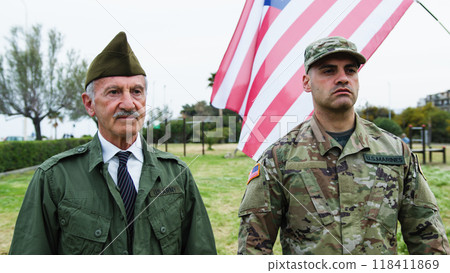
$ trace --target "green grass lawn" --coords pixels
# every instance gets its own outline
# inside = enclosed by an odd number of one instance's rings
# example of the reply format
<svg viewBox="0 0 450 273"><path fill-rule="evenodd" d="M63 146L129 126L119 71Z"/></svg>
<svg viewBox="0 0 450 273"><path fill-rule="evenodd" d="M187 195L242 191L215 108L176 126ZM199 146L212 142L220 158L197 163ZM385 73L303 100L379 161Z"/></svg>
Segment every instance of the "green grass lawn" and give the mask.
<svg viewBox="0 0 450 273"><path fill-rule="evenodd" d="M11 241L15 223L25 192L33 174L33 171L32 171L18 175L9 175L4 177L0 177L0 254L7 254Z"/></svg>
<svg viewBox="0 0 450 273"><path fill-rule="evenodd" d="M207 209L213 227L218 253L232 255L236 254L237 248L237 239L239 224L237 213L242 196L245 190L248 173L255 162L239 151L232 158L225 158L226 154L233 155L236 145L230 144L213 145L214 151L206 151L206 156L200 156L202 149L200 144L188 144L187 149L187 156L181 158L189 165L200 191ZM7 254L9 247L15 222L27 186L33 174L33 171L25 173L0 177L0 254ZM447 236L450 236L450 164L434 164L423 166L423 170L438 201L441 215L447 228ZM170 144L168 151L179 156L183 156L183 144ZM406 254L406 248L402 242L399 233L399 253ZM274 249L274 254L281 254L281 248L278 241ZM164 150L164 145L159 149Z"/></svg>
<svg viewBox="0 0 450 273"><path fill-rule="evenodd" d="M446 156L446 160L448 164L450 157L450 145L436 144L432 144L430 147L426 146L426 163L430 163L430 156L429 149L442 149L445 145L446 149L445 152ZM432 164L436 164L443 163L443 153L441 152L434 152L431 154L432 158ZM412 146L414 150L421 150L423 149L422 145L416 143ZM423 154L421 153L417 153L417 155L419 159L421 164L423 163Z"/></svg>

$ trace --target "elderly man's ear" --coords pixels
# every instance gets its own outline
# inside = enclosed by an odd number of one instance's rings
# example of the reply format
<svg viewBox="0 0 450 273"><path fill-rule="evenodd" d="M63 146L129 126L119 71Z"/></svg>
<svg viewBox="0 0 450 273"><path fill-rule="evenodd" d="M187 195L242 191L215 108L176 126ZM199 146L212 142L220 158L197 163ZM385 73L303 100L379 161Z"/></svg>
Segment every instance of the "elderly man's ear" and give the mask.
<svg viewBox="0 0 450 273"><path fill-rule="evenodd" d="M95 115L95 111L93 106L93 102L92 100L87 93L83 93L82 96L82 100L86 110L89 115L89 116L93 117Z"/></svg>

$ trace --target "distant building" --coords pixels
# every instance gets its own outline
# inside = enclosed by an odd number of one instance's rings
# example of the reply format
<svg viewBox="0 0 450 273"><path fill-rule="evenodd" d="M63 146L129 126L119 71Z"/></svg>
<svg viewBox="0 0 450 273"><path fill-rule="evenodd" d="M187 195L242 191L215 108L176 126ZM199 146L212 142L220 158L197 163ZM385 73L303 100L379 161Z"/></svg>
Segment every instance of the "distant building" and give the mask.
<svg viewBox="0 0 450 273"><path fill-rule="evenodd" d="M428 103L430 102L435 106L445 111L450 112L450 90L448 90L443 92L434 94L428 95L424 98L420 99L418 103L418 106L423 106Z"/></svg>
<svg viewBox="0 0 450 273"><path fill-rule="evenodd" d="M417 104L417 107L421 107L426 105L426 98L420 98Z"/></svg>

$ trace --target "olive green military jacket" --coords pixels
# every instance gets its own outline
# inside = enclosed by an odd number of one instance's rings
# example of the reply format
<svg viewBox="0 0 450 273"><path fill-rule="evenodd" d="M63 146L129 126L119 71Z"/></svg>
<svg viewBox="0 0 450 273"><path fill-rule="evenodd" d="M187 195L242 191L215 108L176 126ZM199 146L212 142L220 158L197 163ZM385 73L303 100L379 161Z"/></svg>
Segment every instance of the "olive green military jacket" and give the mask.
<svg viewBox="0 0 450 273"><path fill-rule="evenodd" d="M301 124L266 150L251 173L249 182L239 210L240 223L238 254L271 254L279 228L283 254L397 254L396 236L398 220L401 224L402 233L410 254L445 254L450 252L448 241L435 198L422 174L417 158L399 138L377 127L373 124L356 116L356 128L344 148L334 139L327 134L314 117Z"/></svg>
<svg viewBox="0 0 450 273"><path fill-rule="evenodd" d="M79 147L54 156L43 163L36 171L26 193L17 221L9 254L128 254L130 249L127 245L128 235L126 229L126 212L118 189L108 171L108 164L104 164L100 143L97 134L92 141ZM134 238L132 246L132 254L217 254L212 230L208 216L197 187L187 165L174 156L148 147L142 138L144 160L135 207Z"/></svg>

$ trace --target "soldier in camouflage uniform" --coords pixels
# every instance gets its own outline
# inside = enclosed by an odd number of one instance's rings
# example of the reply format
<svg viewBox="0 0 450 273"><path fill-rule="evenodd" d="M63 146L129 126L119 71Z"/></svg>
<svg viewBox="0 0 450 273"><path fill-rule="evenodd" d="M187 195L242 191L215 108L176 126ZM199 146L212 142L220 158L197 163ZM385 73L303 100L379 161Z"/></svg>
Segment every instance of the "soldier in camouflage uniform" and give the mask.
<svg viewBox="0 0 450 273"><path fill-rule="evenodd" d="M303 87L306 92L312 92L315 111L313 118L299 125L266 150L250 173L247 188L239 210L240 222L238 254L271 254L279 228L283 254L397 254L397 222L401 223L402 234L411 254L448 254L450 249L436 201L419 166L418 159L399 138L379 128L372 123L361 118L355 113L354 108L359 89L358 68L366 61L363 55L358 53L354 44L341 37L329 37L314 42L305 50L305 69L307 73L303 78Z"/></svg>

